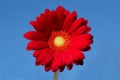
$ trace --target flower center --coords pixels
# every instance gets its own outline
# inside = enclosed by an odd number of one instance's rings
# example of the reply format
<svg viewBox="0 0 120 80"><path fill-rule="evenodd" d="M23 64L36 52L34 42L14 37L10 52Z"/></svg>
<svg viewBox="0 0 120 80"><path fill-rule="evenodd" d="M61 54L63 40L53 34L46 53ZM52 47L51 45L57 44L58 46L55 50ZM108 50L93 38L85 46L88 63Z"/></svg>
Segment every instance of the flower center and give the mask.
<svg viewBox="0 0 120 80"><path fill-rule="evenodd" d="M55 51L62 51L67 49L70 42L70 36L64 31L53 31L48 42L51 49Z"/></svg>
<svg viewBox="0 0 120 80"><path fill-rule="evenodd" d="M60 47L64 45L65 41L65 40L62 36L59 36L55 37L54 41L54 45L58 47Z"/></svg>

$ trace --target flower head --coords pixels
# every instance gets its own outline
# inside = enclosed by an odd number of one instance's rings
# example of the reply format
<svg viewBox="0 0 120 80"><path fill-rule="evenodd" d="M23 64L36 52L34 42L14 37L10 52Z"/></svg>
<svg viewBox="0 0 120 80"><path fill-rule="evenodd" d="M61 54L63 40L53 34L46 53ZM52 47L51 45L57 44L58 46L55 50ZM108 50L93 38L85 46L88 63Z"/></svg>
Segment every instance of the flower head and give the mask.
<svg viewBox="0 0 120 80"><path fill-rule="evenodd" d="M92 29L87 25L88 23L88 21L83 18L81 18L77 19L77 13L74 11L70 13L70 12L63 7L61 6L59 6L55 9L57 10L53 10L45 9L44 13L40 14L40 16L37 16L35 21L30 21L30 24L34 27L35 31L30 31L24 34L24 37L30 41L28 44L26 49L29 50L34 50L33 56L36 58L35 64L38 66L41 65L45 66L45 70L47 71L51 70L54 72L56 72L58 70L62 72L66 66L68 70L71 70L73 66L73 64L79 65L83 65L83 61L85 57L83 53L85 51L91 50L90 49L90 45L94 42L92 41L93 37L89 32Z"/></svg>

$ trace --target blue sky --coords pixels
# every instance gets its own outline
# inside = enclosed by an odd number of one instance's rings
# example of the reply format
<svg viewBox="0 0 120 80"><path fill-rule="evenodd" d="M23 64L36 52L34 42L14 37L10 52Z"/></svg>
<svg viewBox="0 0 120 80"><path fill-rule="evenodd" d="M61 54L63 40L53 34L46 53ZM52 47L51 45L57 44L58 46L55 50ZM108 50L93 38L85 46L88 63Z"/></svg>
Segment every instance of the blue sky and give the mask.
<svg viewBox="0 0 120 80"><path fill-rule="evenodd" d="M45 72L41 66L37 68L34 64L35 59L32 56L33 51L26 51L25 49L26 45L28 42L27 40L23 38L23 34L27 31L32 30L34 29L29 25L29 20L34 20L36 16L43 12L45 8L54 9L59 5L63 6L67 9L71 11L75 10L78 14L78 17L83 17L89 20L89 24L92 28L91 32L94 36L94 43L92 46L92 50L85 53L86 58L84 62L85 62L83 66L78 66L74 65L73 69L69 72L66 68L62 73L59 74L59 79L57 80L119 80L120 78L120 35L119 37L120 31L120 1L118 0L0 0L0 53L0 80L52 80L53 76L53 72Z"/></svg>

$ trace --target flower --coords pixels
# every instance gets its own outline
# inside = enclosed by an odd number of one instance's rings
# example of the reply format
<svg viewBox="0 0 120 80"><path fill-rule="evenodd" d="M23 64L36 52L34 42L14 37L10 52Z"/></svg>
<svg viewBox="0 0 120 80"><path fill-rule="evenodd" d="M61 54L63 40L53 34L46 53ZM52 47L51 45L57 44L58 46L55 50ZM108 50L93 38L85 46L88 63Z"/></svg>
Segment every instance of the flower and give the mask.
<svg viewBox="0 0 120 80"><path fill-rule="evenodd" d="M34 50L33 56L36 58L35 64L38 66L40 65L45 66L45 71L49 71L51 70L55 73L58 69L61 73L63 71L66 66L68 70L71 70L73 66L73 64L79 65L83 65L83 61L85 57L83 53L85 51L87 51L91 49L90 45L93 43L93 36L88 32L92 29L87 25L88 23L88 21L86 19L82 18L77 19L77 13L74 11L70 13L70 12L63 7L61 6L59 6L55 9L57 10L53 10L45 9L44 13L40 14L40 16L37 16L35 21L30 21L30 24L34 27L35 31L30 31L25 33L24 36L26 39L30 40L26 48L28 50Z"/></svg>

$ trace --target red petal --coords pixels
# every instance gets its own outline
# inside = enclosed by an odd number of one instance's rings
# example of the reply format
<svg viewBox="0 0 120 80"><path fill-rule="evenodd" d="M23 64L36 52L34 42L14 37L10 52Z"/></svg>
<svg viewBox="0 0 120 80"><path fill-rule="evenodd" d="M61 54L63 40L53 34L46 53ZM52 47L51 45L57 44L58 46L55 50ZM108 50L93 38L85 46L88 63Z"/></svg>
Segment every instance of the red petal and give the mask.
<svg viewBox="0 0 120 80"><path fill-rule="evenodd" d="M91 29L92 28L88 26L87 32L89 32Z"/></svg>
<svg viewBox="0 0 120 80"><path fill-rule="evenodd" d="M48 43L43 41L32 41L30 42L29 42L26 48L28 50L36 50L46 48L48 47Z"/></svg>
<svg viewBox="0 0 120 80"><path fill-rule="evenodd" d="M83 63L83 60L78 60L73 62L75 63L73 64L79 65L83 65L84 61Z"/></svg>
<svg viewBox="0 0 120 80"><path fill-rule="evenodd" d="M45 48L47 49L37 50L35 51L33 56L37 57L36 58L36 62L35 63L37 66L42 64L40 63L45 59L46 59L47 52L49 48Z"/></svg>
<svg viewBox="0 0 120 80"><path fill-rule="evenodd" d="M54 60L53 60L51 68L53 72L56 72L58 70L57 59L58 58L54 57Z"/></svg>
<svg viewBox="0 0 120 80"><path fill-rule="evenodd" d="M63 30L67 31L75 20L76 20L77 14L75 11L73 12L67 16L64 22L62 29Z"/></svg>
<svg viewBox="0 0 120 80"><path fill-rule="evenodd" d="M36 22L39 24L39 28L40 28L39 32L41 32L45 34L47 36L49 36L51 32L50 24L49 19L49 17L50 13L45 13L47 14L42 14L41 13L40 18L38 18Z"/></svg>
<svg viewBox="0 0 120 80"><path fill-rule="evenodd" d="M81 26L81 27L74 31L71 35L72 36L77 36L81 34L88 33L88 30L89 32L91 28L87 26Z"/></svg>
<svg viewBox="0 0 120 80"><path fill-rule="evenodd" d="M72 36L71 41L78 40L82 40L80 39L84 40L82 39L92 40L93 38L94 37L90 34L88 33L86 34L82 34L78 36Z"/></svg>
<svg viewBox="0 0 120 80"><path fill-rule="evenodd" d="M80 50L84 51L88 51L92 48L89 46L83 49Z"/></svg>
<svg viewBox="0 0 120 80"><path fill-rule="evenodd" d="M88 20L84 20L82 24L83 25L87 25L88 24Z"/></svg>
<svg viewBox="0 0 120 80"><path fill-rule="evenodd" d="M47 49L47 54L44 60L44 61L41 62L42 65L46 65L51 63L53 60L54 56L54 52L50 49L48 51Z"/></svg>
<svg viewBox="0 0 120 80"><path fill-rule="evenodd" d="M65 66L66 65L59 67L59 71L62 72L64 70Z"/></svg>
<svg viewBox="0 0 120 80"><path fill-rule="evenodd" d="M51 31L59 30L58 29L58 19L57 15L55 11L52 11L49 15L49 24Z"/></svg>
<svg viewBox="0 0 120 80"><path fill-rule="evenodd" d="M54 58L54 60L52 64L52 71L55 72L59 69L61 71L63 71L65 66L63 60L62 56L60 54L62 53L56 52Z"/></svg>
<svg viewBox="0 0 120 80"><path fill-rule="evenodd" d="M70 27L69 31L67 32L70 34L80 27L84 21L84 18L81 18L75 21L74 22Z"/></svg>
<svg viewBox="0 0 120 80"><path fill-rule="evenodd" d="M48 26L47 22L48 24L48 16L45 14L41 14L40 17L36 18L36 21L39 25L40 31L45 30L47 29L44 29Z"/></svg>
<svg viewBox="0 0 120 80"><path fill-rule="evenodd" d="M73 59L73 62L75 60L76 61L80 59L81 60L83 60L85 57L83 53L81 51L77 50L70 49L69 52Z"/></svg>
<svg viewBox="0 0 120 80"><path fill-rule="evenodd" d="M49 16L50 12L47 8L45 11L46 12L41 14L41 15L36 17L36 21L31 21L30 23L36 30L36 31L44 33L46 36L49 36L51 32L51 31L49 23Z"/></svg>
<svg viewBox="0 0 120 80"><path fill-rule="evenodd" d="M57 52L55 56L57 60L57 64L59 67L63 67L64 65L63 57L62 57L61 53Z"/></svg>
<svg viewBox="0 0 120 80"><path fill-rule="evenodd" d="M30 23L34 28L36 31L40 31L39 24L35 21L30 21Z"/></svg>
<svg viewBox="0 0 120 80"><path fill-rule="evenodd" d="M64 7L60 6L59 5L56 9L56 12L59 18L60 18L60 14L61 15L63 15L65 11L66 11ZM61 17L62 17L63 16L61 16Z"/></svg>
<svg viewBox="0 0 120 80"><path fill-rule="evenodd" d="M42 50L35 50L33 54L33 58L34 57L38 58L41 53L40 51Z"/></svg>
<svg viewBox="0 0 120 80"><path fill-rule="evenodd" d="M78 45L80 47L81 46L82 48L78 48L81 49L82 51L87 51L91 49L90 44L92 44L93 43L93 40L92 40L93 39L93 36L91 34L88 33L87 34L82 34L78 36L72 36L71 41L77 43L78 42L79 44L76 44L76 46ZM80 41L78 42L78 40ZM76 41L77 41L77 42ZM75 45L75 44L74 45ZM71 48L72 48L72 47Z"/></svg>
<svg viewBox="0 0 120 80"><path fill-rule="evenodd" d="M47 64L49 65L45 65L45 71L47 71L47 72L51 70L51 64Z"/></svg>
<svg viewBox="0 0 120 80"><path fill-rule="evenodd" d="M71 65L67 65L67 69L70 70L72 69L73 65L74 64L69 64Z"/></svg>
<svg viewBox="0 0 120 80"><path fill-rule="evenodd" d="M26 39L31 40L38 40L36 41L40 40L45 41L48 39L44 36L42 36L44 35L39 32L31 31L30 31L26 33L25 32L24 36Z"/></svg>
<svg viewBox="0 0 120 80"><path fill-rule="evenodd" d="M67 10L63 13L67 16L70 14L69 10Z"/></svg>
<svg viewBox="0 0 120 80"><path fill-rule="evenodd" d="M44 13L45 11L45 14L49 14L51 11L49 9L45 9Z"/></svg>
<svg viewBox="0 0 120 80"><path fill-rule="evenodd" d="M60 52L57 52L56 58L57 56L57 62L58 60L57 64L59 68L59 71L62 72L64 70L65 66L63 58Z"/></svg>
<svg viewBox="0 0 120 80"><path fill-rule="evenodd" d="M61 52L61 54L63 57L63 59L66 65L71 65L73 63L72 56L67 52L69 51L64 51L66 52Z"/></svg>
<svg viewBox="0 0 120 80"><path fill-rule="evenodd" d="M58 18L58 30L60 30L62 28L64 21L66 17L65 13L64 15L65 10L64 7L60 6L58 6L56 10L56 11Z"/></svg>
<svg viewBox="0 0 120 80"><path fill-rule="evenodd" d="M69 48L72 49L76 49L81 50L86 48L91 44L92 44L93 41L91 40L85 40L87 39L79 40L80 39L72 41L71 42Z"/></svg>

